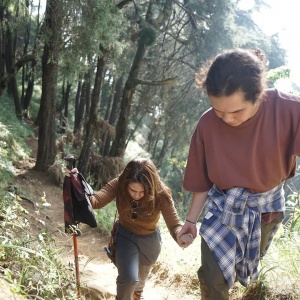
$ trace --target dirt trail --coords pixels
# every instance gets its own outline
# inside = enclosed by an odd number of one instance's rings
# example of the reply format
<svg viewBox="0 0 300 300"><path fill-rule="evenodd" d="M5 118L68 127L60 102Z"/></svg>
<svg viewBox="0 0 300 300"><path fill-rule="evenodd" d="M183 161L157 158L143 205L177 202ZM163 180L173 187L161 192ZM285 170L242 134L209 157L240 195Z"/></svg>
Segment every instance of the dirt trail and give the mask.
<svg viewBox="0 0 300 300"><path fill-rule="evenodd" d="M41 221L45 222L48 229L52 234L58 247L62 249L64 253L63 258L66 266L74 266L73 238L64 234L64 225L62 191L62 187L58 187L45 173L39 172L32 169L35 163L35 158L32 157L28 160L19 162L16 166L17 170L16 183L18 187L20 196L22 196L22 189L32 190L32 202L23 200L25 206L39 206ZM98 228L93 229L83 223L80 227L82 235L77 238L78 242L80 280L82 285L88 287L94 299L115 299L116 286L115 282L117 274L117 269L108 259L103 249L108 240L108 237L102 236ZM145 299L150 300L150 299L161 300L165 299L172 300L190 300L199 299L199 296L187 295L183 295L180 289L175 289L168 282L166 277L160 274L161 280L154 276L149 278L144 291ZM47 202L52 206L42 207L42 197L45 197ZM36 146L37 141L33 139L29 141L33 148Z"/></svg>

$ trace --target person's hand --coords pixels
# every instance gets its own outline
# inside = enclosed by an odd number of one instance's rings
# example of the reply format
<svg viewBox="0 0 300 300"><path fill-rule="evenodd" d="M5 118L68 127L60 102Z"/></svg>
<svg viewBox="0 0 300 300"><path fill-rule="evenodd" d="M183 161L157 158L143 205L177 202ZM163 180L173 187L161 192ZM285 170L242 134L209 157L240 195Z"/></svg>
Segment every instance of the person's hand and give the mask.
<svg viewBox="0 0 300 300"><path fill-rule="evenodd" d="M67 168L65 168L65 176L70 177L72 173L73 174L74 174L78 173L78 169L76 168L72 168L74 169L70 170Z"/></svg>
<svg viewBox="0 0 300 300"><path fill-rule="evenodd" d="M176 240L177 238L177 243L182 247L187 247L185 240L188 237L183 238L183 240L180 238L184 235L190 234L193 239L195 239L197 235L197 229L196 224L193 224L189 222L185 222L185 223L177 235Z"/></svg>
<svg viewBox="0 0 300 300"><path fill-rule="evenodd" d="M181 247L185 248L189 246L194 240L194 239L191 233L188 233L183 235L178 239L178 243Z"/></svg>

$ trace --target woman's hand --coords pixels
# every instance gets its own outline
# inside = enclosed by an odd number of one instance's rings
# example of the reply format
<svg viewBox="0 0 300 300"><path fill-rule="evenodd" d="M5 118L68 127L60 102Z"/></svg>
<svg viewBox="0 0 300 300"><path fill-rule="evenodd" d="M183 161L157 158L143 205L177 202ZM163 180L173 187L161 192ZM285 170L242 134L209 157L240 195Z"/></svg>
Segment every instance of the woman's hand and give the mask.
<svg viewBox="0 0 300 300"><path fill-rule="evenodd" d="M191 244L196 237L197 235L197 229L196 224L193 224L189 222L185 222L185 223L177 235L176 240L177 238L177 242L181 247L185 248Z"/></svg>
<svg viewBox="0 0 300 300"><path fill-rule="evenodd" d="M70 177L72 173L73 174L74 174L78 173L78 169L76 168L72 168L74 169L70 170L67 168L65 168L65 176Z"/></svg>
<svg viewBox="0 0 300 300"><path fill-rule="evenodd" d="M185 248L189 246L194 240L193 235L189 233L182 235L179 237L177 237L177 241L179 245L183 248Z"/></svg>

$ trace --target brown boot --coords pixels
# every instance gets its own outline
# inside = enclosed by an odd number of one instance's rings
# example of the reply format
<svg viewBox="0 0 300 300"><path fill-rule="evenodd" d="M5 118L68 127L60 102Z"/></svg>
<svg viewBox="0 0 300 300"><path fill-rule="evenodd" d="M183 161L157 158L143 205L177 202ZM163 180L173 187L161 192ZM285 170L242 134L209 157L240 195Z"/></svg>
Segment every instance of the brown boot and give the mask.
<svg viewBox="0 0 300 300"><path fill-rule="evenodd" d="M133 296L133 300L144 300L145 298L143 296L143 291L135 291Z"/></svg>

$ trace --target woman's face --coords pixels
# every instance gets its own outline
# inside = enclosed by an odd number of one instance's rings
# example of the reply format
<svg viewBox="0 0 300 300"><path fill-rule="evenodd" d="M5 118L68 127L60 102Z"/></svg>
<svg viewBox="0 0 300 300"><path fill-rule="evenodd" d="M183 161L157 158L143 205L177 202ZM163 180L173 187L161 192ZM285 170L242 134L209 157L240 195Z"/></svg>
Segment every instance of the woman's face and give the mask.
<svg viewBox="0 0 300 300"><path fill-rule="evenodd" d="M134 182L130 182L128 185L128 192L132 199L137 201L141 199L144 195L144 190L145 192L144 186L140 183Z"/></svg>
<svg viewBox="0 0 300 300"><path fill-rule="evenodd" d="M217 116L223 120L226 123L231 126L236 126L240 125L250 119L257 111L259 107L259 103L254 103L250 101L246 101L243 92L240 90L229 96L219 96L221 97L209 96L211 105L215 112Z"/></svg>

